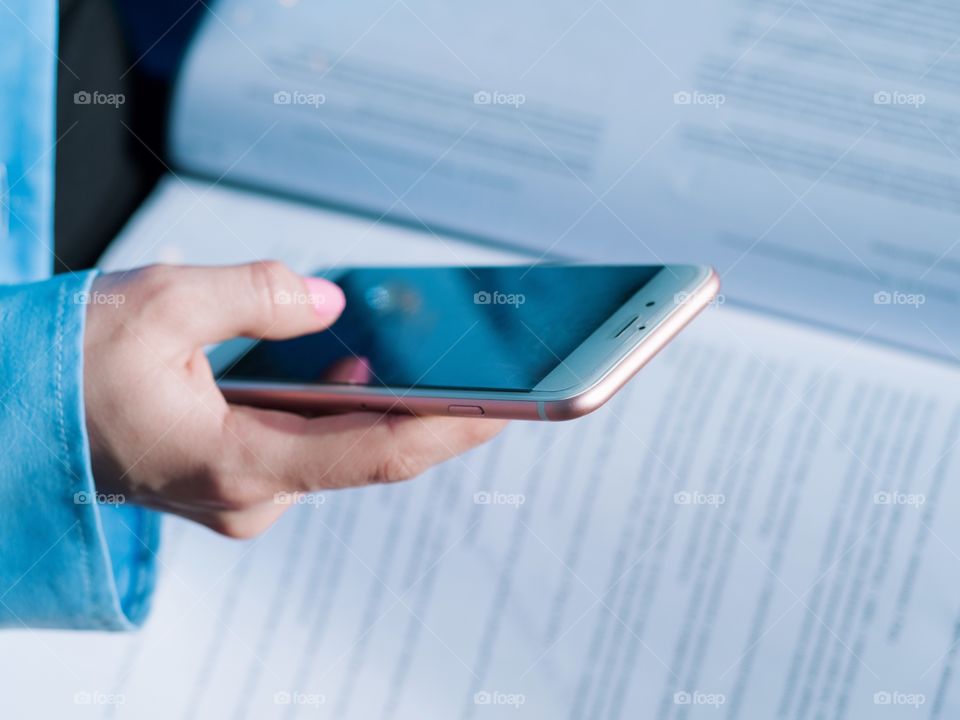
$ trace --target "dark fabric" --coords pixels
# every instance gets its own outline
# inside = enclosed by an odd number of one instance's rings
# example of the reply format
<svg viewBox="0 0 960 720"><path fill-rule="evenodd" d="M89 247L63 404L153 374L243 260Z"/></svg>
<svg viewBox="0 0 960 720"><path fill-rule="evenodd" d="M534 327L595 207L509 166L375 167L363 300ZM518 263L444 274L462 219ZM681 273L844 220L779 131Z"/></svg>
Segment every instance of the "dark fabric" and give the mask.
<svg viewBox="0 0 960 720"><path fill-rule="evenodd" d="M55 207L55 247L57 272L90 267L151 189L164 168L164 130L171 79L203 6L195 0L119 0L61 0L57 105L57 129Z"/></svg>

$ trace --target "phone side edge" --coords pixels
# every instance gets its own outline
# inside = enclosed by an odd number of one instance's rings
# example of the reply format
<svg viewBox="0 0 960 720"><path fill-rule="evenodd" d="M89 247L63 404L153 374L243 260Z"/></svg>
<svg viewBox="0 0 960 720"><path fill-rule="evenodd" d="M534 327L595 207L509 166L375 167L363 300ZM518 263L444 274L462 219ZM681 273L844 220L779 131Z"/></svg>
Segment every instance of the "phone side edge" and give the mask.
<svg viewBox="0 0 960 720"><path fill-rule="evenodd" d="M703 266L706 273L680 303L675 303L674 308L653 331L646 335L627 357L598 382L567 398L538 401L538 414L542 420L559 421L575 419L591 413L601 407L667 345L698 315L708 306L720 290L720 279L715 269L708 266Z"/></svg>

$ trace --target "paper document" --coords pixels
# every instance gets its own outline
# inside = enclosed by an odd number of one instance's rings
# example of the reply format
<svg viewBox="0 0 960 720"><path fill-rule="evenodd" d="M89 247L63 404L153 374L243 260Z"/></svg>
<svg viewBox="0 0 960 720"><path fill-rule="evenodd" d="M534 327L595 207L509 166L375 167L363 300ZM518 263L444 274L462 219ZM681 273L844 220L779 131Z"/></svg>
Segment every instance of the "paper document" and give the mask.
<svg viewBox="0 0 960 720"><path fill-rule="evenodd" d="M730 300L954 360L960 346L960 94L958 90L960 9L940 2L897 3L832 0L721 3L693 0L666 3L606 2L514 3L496 1L470 7L427 0L279 4L271 0L221 0L199 31L176 90L170 143L174 161L187 171L402 221L569 257L646 262L710 262L719 269Z"/></svg>
<svg viewBox="0 0 960 720"><path fill-rule="evenodd" d="M410 483L297 498L297 506L260 539L238 544L176 519L168 522L156 608L144 632L132 635L100 636L24 631L6 633L3 669L5 717L267 718L801 718L957 717L960 701L955 665L960 617L960 531L956 520L960 499L960 373L944 365L726 307L707 311L600 412L579 421L561 424L513 423L499 439ZM239 242L228 232L214 232L233 191L168 182L112 253L109 265L152 259L209 232L212 243ZM471 261L487 252L451 242L436 247ZM361 221L343 220L339 237L362 238ZM305 211L302 227L317 229L322 211ZM227 225L238 230L247 221L224 211ZM249 251L261 251L252 228ZM158 230L177 229L158 243Z"/></svg>

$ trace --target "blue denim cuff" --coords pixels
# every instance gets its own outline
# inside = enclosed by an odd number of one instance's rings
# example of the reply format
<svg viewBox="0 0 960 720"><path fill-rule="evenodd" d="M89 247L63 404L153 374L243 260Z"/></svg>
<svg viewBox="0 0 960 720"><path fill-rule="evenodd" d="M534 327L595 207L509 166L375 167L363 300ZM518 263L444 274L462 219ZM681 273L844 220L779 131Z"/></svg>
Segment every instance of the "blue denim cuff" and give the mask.
<svg viewBox="0 0 960 720"><path fill-rule="evenodd" d="M95 272L60 276L30 285L0 286L0 531L0 625L11 627L48 627L129 631L144 621L155 581L160 518L155 512L122 504L123 498L105 498L97 493L92 476L83 397L83 342L86 305ZM112 500L121 504L103 505L101 500Z"/></svg>

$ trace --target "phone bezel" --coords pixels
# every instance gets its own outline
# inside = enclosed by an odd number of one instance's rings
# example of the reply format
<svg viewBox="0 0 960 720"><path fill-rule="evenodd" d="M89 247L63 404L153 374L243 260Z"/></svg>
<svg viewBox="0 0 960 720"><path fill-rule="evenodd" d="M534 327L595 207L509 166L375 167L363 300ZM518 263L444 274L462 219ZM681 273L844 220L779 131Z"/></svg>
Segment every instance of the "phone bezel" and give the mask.
<svg viewBox="0 0 960 720"><path fill-rule="evenodd" d="M686 265L664 265L654 278L618 308L585 340L566 357L559 360L556 368L531 390L476 390L429 388L400 388L318 383L314 384L222 379L217 382L229 401L240 403L296 410L356 410L401 411L425 414L450 414L450 406L464 405L481 408L485 416L550 420L577 417L592 411L604 403L685 325L708 304L719 288L717 274L708 266ZM239 339L218 345L208 356L217 374L255 341ZM635 315L637 319L629 331L618 333Z"/></svg>

